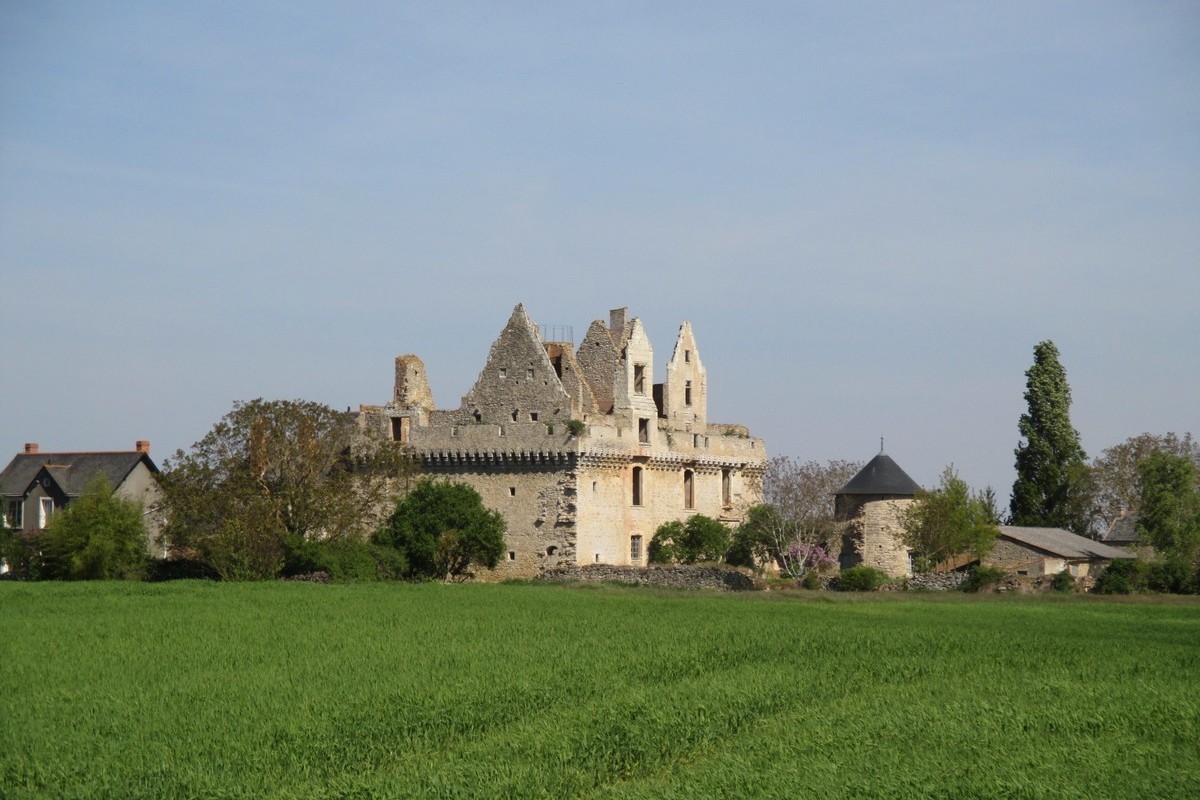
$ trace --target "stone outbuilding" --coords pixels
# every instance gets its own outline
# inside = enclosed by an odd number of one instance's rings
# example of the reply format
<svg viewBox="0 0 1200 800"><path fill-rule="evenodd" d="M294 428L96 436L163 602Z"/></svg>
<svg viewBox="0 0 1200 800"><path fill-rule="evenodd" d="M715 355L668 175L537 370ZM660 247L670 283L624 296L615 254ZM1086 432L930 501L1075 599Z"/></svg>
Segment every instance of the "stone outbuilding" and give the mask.
<svg viewBox="0 0 1200 800"><path fill-rule="evenodd" d="M908 577L912 571L910 554L902 541L901 521L903 513L922 489L881 447L881 451L835 494L835 519L843 528L839 565L843 569L863 565L880 569L891 577Z"/></svg>
<svg viewBox="0 0 1200 800"><path fill-rule="evenodd" d="M1000 532L992 550L982 562L986 565L1024 576L1040 576L1055 575L1067 569L1072 577L1080 578L1093 574L1112 560L1136 558L1134 553L1083 537L1061 528L1006 526L999 526Z"/></svg>

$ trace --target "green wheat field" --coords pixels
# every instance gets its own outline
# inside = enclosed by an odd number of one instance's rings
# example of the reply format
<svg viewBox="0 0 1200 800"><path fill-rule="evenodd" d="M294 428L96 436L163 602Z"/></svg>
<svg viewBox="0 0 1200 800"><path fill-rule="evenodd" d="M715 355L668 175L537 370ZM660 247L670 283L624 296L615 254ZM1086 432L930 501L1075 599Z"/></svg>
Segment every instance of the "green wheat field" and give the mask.
<svg viewBox="0 0 1200 800"><path fill-rule="evenodd" d="M335 585L182 583L0 584L0 797L11 798L558 798L1067 797L1090 798L1200 797L1200 605L1188 602L1116 602L1084 597L841 596L781 592L722 595L528 585Z"/></svg>

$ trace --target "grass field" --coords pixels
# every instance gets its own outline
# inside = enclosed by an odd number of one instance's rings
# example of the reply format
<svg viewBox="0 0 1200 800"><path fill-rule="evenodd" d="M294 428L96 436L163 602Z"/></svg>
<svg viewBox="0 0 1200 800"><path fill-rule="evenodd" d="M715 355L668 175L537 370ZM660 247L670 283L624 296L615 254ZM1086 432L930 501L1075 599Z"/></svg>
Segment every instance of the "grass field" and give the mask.
<svg viewBox="0 0 1200 800"><path fill-rule="evenodd" d="M527 586L187 584L0 584L0 796L9 798L324 797L550 797L629 798L782 797L1200 797L1200 605L1061 598L875 597L663 594L623 589Z"/></svg>

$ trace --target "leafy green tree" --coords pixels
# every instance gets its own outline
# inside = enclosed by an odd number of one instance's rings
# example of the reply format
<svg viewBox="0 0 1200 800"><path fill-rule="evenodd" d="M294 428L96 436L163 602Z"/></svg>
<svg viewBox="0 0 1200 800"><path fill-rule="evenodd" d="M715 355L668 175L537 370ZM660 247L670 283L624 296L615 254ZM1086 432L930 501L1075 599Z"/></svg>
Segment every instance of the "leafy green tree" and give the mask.
<svg viewBox="0 0 1200 800"><path fill-rule="evenodd" d="M694 564L700 562L716 562L722 560L731 547L731 535L729 529L719 521L701 514L690 517L686 522L675 520L660 525L651 541L648 557L652 563L673 563Z"/></svg>
<svg viewBox="0 0 1200 800"><path fill-rule="evenodd" d="M1157 553L1167 559L1176 559L1191 565L1193 570L1200 564L1200 489L1197 485L1197 472L1189 457L1160 453L1151 454L1139 463L1140 485L1138 536L1153 545Z"/></svg>
<svg viewBox="0 0 1200 800"><path fill-rule="evenodd" d="M160 479L166 521L162 536L172 552L198 556L210 562L226 579L259 579L275 577L284 566L287 539L330 540L345 538L364 539L381 525L401 480L412 471L412 462L398 445L357 437L353 416L309 401L269 401L257 399L237 404L188 452L179 451L165 462Z"/></svg>
<svg viewBox="0 0 1200 800"><path fill-rule="evenodd" d="M1064 527L1082 535L1091 534L1092 522L1088 514L1092 508L1089 475L1078 433L1071 425L1069 414L1071 395L1065 371L1059 360L1059 353L1052 341L1043 341L1034 347L1034 363L1026 373L1027 383L1024 397L1029 408L1019 419L1019 431L1024 440L1015 450L1017 478L1014 483L1010 505L1011 520L1014 525Z"/></svg>
<svg viewBox="0 0 1200 800"><path fill-rule="evenodd" d="M493 569L504 554L505 522L500 514L485 507L478 492L468 484L423 479L399 501L386 525L374 535L375 543L395 548L403 554L408 564L408 577L452 579L469 575L472 565Z"/></svg>
<svg viewBox="0 0 1200 800"><path fill-rule="evenodd" d="M1200 445L1189 432L1180 437L1171 431L1163 435L1143 433L1106 449L1092 462L1091 469L1096 485L1095 501L1099 518L1109 525L1123 514L1136 513L1139 505L1141 486L1140 462L1149 456L1158 453L1186 457L1200 472Z"/></svg>
<svg viewBox="0 0 1200 800"><path fill-rule="evenodd" d="M127 579L140 577L145 567L147 534L142 505L135 501L115 496L109 483L103 475L98 475L87 484L84 493L52 517L42 539L44 577L72 580L91 579Z"/></svg>
<svg viewBox="0 0 1200 800"><path fill-rule="evenodd" d="M989 552L999 531L994 522L993 512L985 493L974 493L949 465L943 472L937 489L920 492L902 516L902 540L915 557L917 571L926 571L965 551L980 559Z"/></svg>

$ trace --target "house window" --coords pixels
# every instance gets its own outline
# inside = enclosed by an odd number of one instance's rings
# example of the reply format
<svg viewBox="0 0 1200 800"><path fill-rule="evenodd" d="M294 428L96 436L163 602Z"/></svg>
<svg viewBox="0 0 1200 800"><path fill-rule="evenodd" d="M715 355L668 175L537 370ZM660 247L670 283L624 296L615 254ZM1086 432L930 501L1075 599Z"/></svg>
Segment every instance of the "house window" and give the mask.
<svg viewBox="0 0 1200 800"><path fill-rule="evenodd" d="M649 444L649 418L639 418L638 423L639 439L639 443L644 444Z"/></svg>
<svg viewBox="0 0 1200 800"><path fill-rule="evenodd" d="M684 401L686 406L692 406L692 382L689 380L685 382L685 390Z"/></svg>
<svg viewBox="0 0 1200 800"><path fill-rule="evenodd" d="M9 527L15 529L20 529L23 525L23 501L19 500L8 501L7 507L6 522Z"/></svg>
<svg viewBox="0 0 1200 800"><path fill-rule="evenodd" d="M637 395L645 395L645 365L641 364L634 364L634 390Z"/></svg>
<svg viewBox="0 0 1200 800"><path fill-rule="evenodd" d="M731 469L722 469L721 481L722 503L723 507L728 508L731 506Z"/></svg>
<svg viewBox="0 0 1200 800"><path fill-rule="evenodd" d="M40 498L39 513L39 528L46 529L50 517L54 509L52 498Z"/></svg>
<svg viewBox="0 0 1200 800"><path fill-rule="evenodd" d="M685 470L683 475L684 509L694 509L694 474L692 470Z"/></svg>
<svg viewBox="0 0 1200 800"><path fill-rule="evenodd" d="M631 561L640 561L642 557L642 535L632 535L630 541L630 557Z"/></svg>
<svg viewBox="0 0 1200 800"><path fill-rule="evenodd" d="M633 467L632 472L632 505L637 506L642 506L642 489L643 467Z"/></svg>

